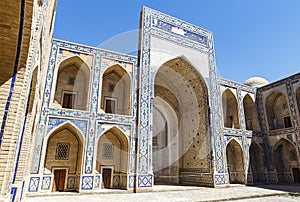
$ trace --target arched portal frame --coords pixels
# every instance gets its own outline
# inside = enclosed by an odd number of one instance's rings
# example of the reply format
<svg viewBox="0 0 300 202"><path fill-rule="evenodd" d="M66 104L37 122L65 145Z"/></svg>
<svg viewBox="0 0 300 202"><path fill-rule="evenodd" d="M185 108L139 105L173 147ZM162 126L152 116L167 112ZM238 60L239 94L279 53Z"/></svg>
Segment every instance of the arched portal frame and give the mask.
<svg viewBox="0 0 300 202"><path fill-rule="evenodd" d="M255 104L253 100L249 94L246 94L243 100L243 106L245 118L246 130L250 130L258 132L260 130L258 122L257 112Z"/></svg>
<svg viewBox="0 0 300 202"><path fill-rule="evenodd" d="M232 138L227 144L226 147L226 156L228 175L229 173L229 179L230 183L235 184L246 184L246 171L245 164L246 166L245 159L244 150L241 144L236 140Z"/></svg>
<svg viewBox="0 0 300 202"><path fill-rule="evenodd" d="M125 68L118 64L109 67L104 70L101 74L101 86L99 92L99 109L100 113L107 113L123 115L132 115L133 113L132 102L133 104L133 97L132 93L134 88L133 89L133 84L130 72Z"/></svg>
<svg viewBox="0 0 300 202"><path fill-rule="evenodd" d="M65 58L56 66L54 73L54 77L52 85L52 89L50 103L50 107L56 108L60 108L76 110L83 110L88 111L89 109L91 86L92 88L92 74L91 68L85 60L80 57L76 55Z"/></svg>
<svg viewBox="0 0 300 202"><path fill-rule="evenodd" d="M157 160L156 164L159 166L153 166L156 167L156 171L162 171L167 168L168 170L163 172L168 172L169 178L167 179L161 179L164 180L172 181L172 178L175 172L179 172L179 170L172 170L170 165L178 164L178 159L180 158L179 153L179 142L178 138L179 138L178 130L179 125L177 115L173 108L165 100L158 96L154 97L154 113L156 109L164 118L165 123L161 123L167 126L166 130L165 139L166 143L162 146L158 145L157 146L152 143L153 153L154 151L153 160L153 165ZM153 139L157 135L156 138L159 139L163 137L159 134L153 134ZM178 183L178 180L173 180L174 183ZM156 140L156 142L161 142L158 140ZM160 147L158 149L154 147Z"/></svg>
<svg viewBox="0 0 300 202"><path fill-rule="evenodd" d="M175 168L181 171L175 176L171 176L175 179L181 178L177 181L181 184L188 183L192 183L196 184L201 182L192 182L187 180L189 173L196 169L201 173L210 173L210 156L211 154L210 149L209 122L208 111L209 107L208 96L208 91L206 81L201 74L184 56L172 59L166 62L157 69L151 80L151 84L153 95L152 100L158 94L158 90L169 89L159 96L172 107L176 114L178 119L178 125L180 125L178 143L179 141L179 168ZM154 126L156 118L153 115L153 109L155 106L151 108L150 117L150 125ZM155 132L154 130L151 139L153 144L153 135ZM158 86L162 86L162 88L158 88ZM153 162L149 163L153 166Z"/></svg>
<svg viewBox="0 0 300 202"><path fill-rule="evenodd" d="M273 151L274 163L277 173L278 182L279 182L292 183L290 182L300 183L300 163L299 154L296 147L293 142L287 139L283 138L282 138L276 142L273 148Z"/></svg>
<svg viewBox="0 0 300 202"><path fill-rule="evenodd" d="M227 88L222 94L222 101L223 115L224 127L229 128L239 129L241 128L240 124L240 120L238 108L238 104L236 96L232 91L231 89Z"/></svg>
<svg viewBox="0 0 300 202"><path fill-rule="evenodd" d="M96 157L95 162L95 168L97 173L101 173L102 177L101 188L111 188L128 189L128 177L130 165L130 156L131 148L130 139L118 126L114 126L102 132L100 136L97 139L95 147L95 153Z"/></svg>
<svg viewBox="0 0 300 202"><path fill-rule="evenodd" d="M292 126L292 124L290 112L288 100L286 95L280 92L274 91L267 97L265 101L266 117L268 121L268 124L269 130L274 130L293 127Z"/></svg>
<svg viewBox="0 0 300 202"><path fill-rule="evenodd" d="M249 171L252 175L254 184L255 183L263 183L267 182L267 176L265 170L265 158L263 148L255 141L253 141L250 146L249 149L249 154L250 158L249 160L249 164L248 173Z"/></svg>
<svg viewBox="0 0 300 202"><path fill-rule="evenodd" d="M299 86L296 91L296 100L298 111L298 118L299 122L298 122L300 126L300 86Z"/></svg>
<svg viewBox="0 0 300 202"><path fill-rule="evenodd" d="M80 187L80 177L82 174L84 164L85 148L85 139L82 133L75 125L68 121L56 127L49 132L44 138L43 145L41 162L45 162L42 164L40 164L40 170L43 170L43 174L47 175L51 174L53 183L51 185L53 191L57 190L58 191L79 191ZM65 179L64 186L63 190L59 190L55 187L58 183L54 180L58 177L54 175L62 175L56 171L64 171ZM58 148L63 149L68 148L68 152L64 153L65 149L60 155ZM72 148L75 139L77 142L77 149ZM56 157L65 154L69 155L67 160L65 157ZM73 186L70 186L69 181L70 179L73 183ZM75 151L77 151L76 158L74 155ZM76 165L69 165L75 162L76 162ZM52 140L55 144L50 144ZM53 156L55 151L55 160ZM57 143L54 138L57 138ZM52 148L56 145L55 149ZM75 167L73 169L70 167Z"/></svg>

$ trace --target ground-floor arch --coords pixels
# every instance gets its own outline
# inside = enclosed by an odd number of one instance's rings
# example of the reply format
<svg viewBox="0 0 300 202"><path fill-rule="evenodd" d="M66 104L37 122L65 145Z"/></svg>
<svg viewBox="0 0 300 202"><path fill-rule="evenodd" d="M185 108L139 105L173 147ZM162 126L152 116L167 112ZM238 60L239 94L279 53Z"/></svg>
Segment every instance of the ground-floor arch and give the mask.
<svg viewBox="0 0 300 202"><path fill-rule="evenodd" d="M208 91L206 82L199 71L200 67L194 67L184 56L168 60L157 69L152 87L154 88L153 105L153 111L151 111L152 123L152 168L154 176L154 184L188 184L199 185L206 182L202 181L204 174L210 175L211 157L209 129L209 112Z"/></svg>
<svg viewBox="0 0 300 202"><path fill-rule="evenodd" d="M179 170L179 153L178 130L178 121L176 113L174 110L166 101L159 97L154 97L154 108L153 115L155 118L153 126L153 132L154 130L152 145L153 149L152 153L153 163L153 170L156 184L165 184L163 183L171 184L175 184L179 182L179 178L174 177L178 176Z"/></svg>
<svg viewBox="0 0 300 202"><path fill-rule="evenodd" d="M260 145L256 142L253 142L250 147L249 150L250 158L249 169L250 167L249 171L252 175L253 181L255 183L263 183L267 181L264 163L264 154L263 150Z"/></svg>
<svg viewBox="0 0 300 202"><path fill-rule="evenodd" d="M66 126L61 127L56 130L49 136L47 144L45 163L45 167L46 171L51 173L53 177L52 191L79 191L80 185L80 179L82 167L83 155L83 146L82 139L80 139L81 134L79 134L77 130L69 124L64 125Z"/></svg>
<svg viewBox="0 0 300 202"><path fill-rule="evenodd" d="M294 145L289 141L285 139L281 139L275 144L273 153L274 159L274 163L276 168L277 174L278 182L291 182L300 183L300 169L298 156L297 151Z"/></svg>
<svg viewBox="0 0 300 202"><path fill-rule="evenodd" d="M129 142L127 138L123 132L116 127L113 127L104 133L99 139L97 149L97 153L96 170L102 174L102 188L112 188L127 189L128 166L129 156Z"/></svg>
<svg viewBox="0 0 300 202"><path fill-rule="evenodd" d="M227 145L226 150L227 169L228 169L230 183L243 184L245 184L246 183L245 172L244 162L243 151L240 145L237 141L232 139Z"/></svg>

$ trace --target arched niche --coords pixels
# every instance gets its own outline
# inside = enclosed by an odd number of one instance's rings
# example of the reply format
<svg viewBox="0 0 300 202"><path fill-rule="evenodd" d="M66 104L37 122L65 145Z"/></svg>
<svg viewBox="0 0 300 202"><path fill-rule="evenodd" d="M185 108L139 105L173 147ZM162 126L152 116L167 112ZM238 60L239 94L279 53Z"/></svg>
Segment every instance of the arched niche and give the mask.
<svg viewBox="0 0 300 202"><path fill-rule="evenodd" d="M238 106L236 98L232 92L228 89L227 89L223 92L222 97L223 114L224 122L224 127L229 128L241 129L240 128L240 123L238 113Z"/></svg>
<svg viewBox="0 0 300 202"><path fill-rule="evenodd" d="M250 162L249 167L250 165L250 171L252 174L254 183L262 183L266 182L267 179L266 178L264 162L264 154L263 150L260 145L256 142L253 142L250 147L249 150L250 158Z"/></svg>
<svg viewBox="0 0 300 202"><path fill-rule="evenodd" d="M79 191L80 187L80 180L82 167L84 146L82 135L73 125L67 123L53 131L50 135L47 140L47 145L44 168L46 173L51 173L53 177L52 191Z"/></svg>
<svg viewBox="0 0 300 202"><path fill-rule="evenodd" d="M110 67L103 73L102 80L101 106L102 110L106 113L126 115L131 115L132 108L131 107L131 80L129 75L124 68L119 65L115 65Z"/></svg>
<svg viewBox="0 0 300 202"><path fill-rule="evenodd" d="M97 151L96 170L102 174L102 188L112 188L127 189L127 184L129 157L129 143L127 138L123 132L116 127L113 127L102 134L98 141Z"/></svg>
<svg viewBox="0 0 300 202"><path fill-rule="evenodd" d="M267 97L266 102L266 107L267 117L269 125L269 130L273 130L292 127L292 123L290 113L288 102L286 95L283 94L278 92L273 92Z"/></svg>
<svg viewBox="0 0 300 202"><path fill-rule="evenodd" d="M244 158L243 151L240 145L236 140L232 139L227 145L226 148L226 152L227 166L229 177L230 183L234 184L244 184L246 183L245 179L245 175Z"/></svg>
<svg viewBox="0 0 300 202"><path fill-rule="evenodd" d="M154 180L155 184L180 184L185 183L184 178L180 178L181 174L197 169L205 170L206 172L210 172L210 163L209 128L208 124L209 122L208 111L209 107L208 98L208 92L205 80L195 67L183 57L178 57L168 61L159 67L155 75L153 87L154 87L153 109L152 113L153 129L152 140L153 148L152 153L153 159L152 163L154 175Z"/></svg>
<svg viewBox="0 0 300 202"><path fill-rule="evenodd" d="M300 178L299 176L300 172L299 159L299 155L296 148L294 144L287 140L282 138L274 145L273 150L274 163L276 168L278 180L278 182L291 182L293 181L298 183L300 182ZM291 177L288 176L293 176L293 180Z"/></svg>
<svg viewBox="0 0 300 202"><path fill-rule="evenodd" d="M243 107L245 116L246 130L251 130L256 131L256 132L260 130L258 122L257 113L256 107L251 97L248 94L244 97L243 102Z"/></svg>
<svg viewBox="0 0 300 202"><path fill-rule="evenodd" d="M300 86L296 91L296 96L297 104L299 115L298 117L300 118Z"/></svg>
<svg viewBox="0 0 300 202"><path fill-rule="evenodd" d="M57 77L54 99L54 104L58 105L63 108L70 109L84 110L88 110L89 99L90 81L90 68L81 58L77 56L72 57L67 59L60 63L58 70Z"/></svg>

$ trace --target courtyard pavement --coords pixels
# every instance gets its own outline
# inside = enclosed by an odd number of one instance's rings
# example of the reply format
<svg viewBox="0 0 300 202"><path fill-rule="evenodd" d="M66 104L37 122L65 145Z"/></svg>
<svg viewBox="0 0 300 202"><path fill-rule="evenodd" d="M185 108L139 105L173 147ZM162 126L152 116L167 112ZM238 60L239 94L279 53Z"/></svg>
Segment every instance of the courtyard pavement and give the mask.
<svg viewBox="0 0 300 202"><path fill-rule="evenodd" d="M29 197L25 198L27 202L78 202L76 201L93 202L105 201L112 202L116 201L147 202L161 201L165 202L193 201L240 201L247 202L251 201L256 202L282 202L280 201L289 202L300 202L300 185L269 185L248 186L242 185L232 185L226 188L212 188L204 187L182 186L173 186L155 185L153 192L143 193L129 193L123 190L105 190L89 194L67 193L57 192L42 196Z"/></svg>

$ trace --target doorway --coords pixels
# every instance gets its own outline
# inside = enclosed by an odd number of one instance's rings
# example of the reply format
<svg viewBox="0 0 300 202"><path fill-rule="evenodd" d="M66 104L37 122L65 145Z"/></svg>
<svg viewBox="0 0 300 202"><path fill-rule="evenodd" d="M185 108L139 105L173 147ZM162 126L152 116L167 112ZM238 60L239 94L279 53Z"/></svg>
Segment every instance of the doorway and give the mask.
<svg viewBox="0 0 300 202"><path fill-rule="evenodd" d="M57 169L55 170L54 171L54 176L53 187L53 191L57 191L61 192L64 191L65 187L66 171L66 169Z"/></svg>
<svg viewBox="0 0 300 202"><path fill-rule="evenodd" d="M103 168L102 173L104 188L111 188L111 179L112 169L110 168Z"/></svg>
<svg viewBox="0 0 300 202"><path fill-rule="evenodd" d="M293 180L294 178L294 183L300 183L300 169L298 168L292 168Z"/></svg>

